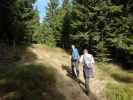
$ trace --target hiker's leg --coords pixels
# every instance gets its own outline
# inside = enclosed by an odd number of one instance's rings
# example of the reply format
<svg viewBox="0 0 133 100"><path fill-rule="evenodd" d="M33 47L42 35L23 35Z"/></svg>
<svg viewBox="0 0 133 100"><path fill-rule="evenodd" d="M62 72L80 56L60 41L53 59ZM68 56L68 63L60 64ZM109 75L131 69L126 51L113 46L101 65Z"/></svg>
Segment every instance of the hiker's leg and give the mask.
<svg viewBox="0 0 133 100"><path fill-rule="evenodd" d="M89 78L85 78L85 86L87 94L89 95L90 89L89 82Z"/></svg>
<svg viewBox="0 0 133 100"><path fill-rule="evenodd" d="M76 67L77 77L79 77L79 65L77 60L76 62Z"/></svg>
<svg viewBox="0 0 133 100"><path fill-rule="evenodd" d="M74 74L75 79L77 76L77 70L76 61L74 61L74 68L73 66Z"/></svg>
<svg viewBox="0 0 133 100"><path fill-rule="evenodd" d="M72 77L74 74L74 63L72 59L71 61L71 65Z"/></svg>
<svg viewBox="0 0 133 100"><path fill-rule="evenodd" d="M76 61L72 60L72 76L75 77L75 62Z"/></svg>
<svg viewBox="0 0 133 100"><path fill-rule="evenodd" d="M89 85L89 81L90 77L89 79L88 74L86 70L85 65L83 69L85 82L85 87L87 95L89 95L90 89Z"/></svg>

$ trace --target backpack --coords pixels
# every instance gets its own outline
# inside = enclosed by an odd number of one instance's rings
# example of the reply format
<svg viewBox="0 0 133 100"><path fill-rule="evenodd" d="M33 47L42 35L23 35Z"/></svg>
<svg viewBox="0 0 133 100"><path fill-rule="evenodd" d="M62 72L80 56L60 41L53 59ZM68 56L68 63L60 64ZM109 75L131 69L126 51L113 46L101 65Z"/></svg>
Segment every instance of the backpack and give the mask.
<svg viewBox="0 0 133 100"><path fill-rule="evenodd" d="M85 67L92 68L92 55L88 54L84 54L86 55L83 55L83 59Z"/></svg>

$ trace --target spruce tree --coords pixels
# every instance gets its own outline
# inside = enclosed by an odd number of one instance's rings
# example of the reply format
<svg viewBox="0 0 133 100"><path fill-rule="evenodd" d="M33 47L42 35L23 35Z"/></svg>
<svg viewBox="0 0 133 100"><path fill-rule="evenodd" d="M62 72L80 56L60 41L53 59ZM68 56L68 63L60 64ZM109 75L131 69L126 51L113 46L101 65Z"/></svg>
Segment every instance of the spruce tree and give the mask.
<svg viewBox="0 0 133 100"><path fill-rule="evenodd" d="M31 5L36 1L34 0L15 0L11 1L13 0L9 0L5 1L3 0L1 1L0 2L0 6L2 9L3 13L1 13L1 17L2 23L1 27L2 27L1 33L1 38L8 41L9 44L9 42L12 43L12 41L15 45L15 43L19 43L23 41L31 41L32 33L33 29L32 24L33 26L32 20L34 20L33 16L34 16L33 6Z"/></svg>
<svg viewBox="0 0 133 100"><path fill-rule="evenodd" d="M96 54L99 60L102 61L106 61L106 59L108 56L110 51L109 48L121 48L125 47L126 48L128 44L125 42L130 39L123 35L123 33L128 32L130 31L129 20L128 22L129 18L124 14L124 7L123 3L121 4L117 4L113 2L110 0L86 0L75 0L73 3L73 10L72 15L73 17L71 27L72 25L72 38L75 43L80 47L85 45L86 46L93 51L95 47L97 53ZM120 52L116 51L116 54ZM114 51L114 49L110 50L113 51Z"/></svg>

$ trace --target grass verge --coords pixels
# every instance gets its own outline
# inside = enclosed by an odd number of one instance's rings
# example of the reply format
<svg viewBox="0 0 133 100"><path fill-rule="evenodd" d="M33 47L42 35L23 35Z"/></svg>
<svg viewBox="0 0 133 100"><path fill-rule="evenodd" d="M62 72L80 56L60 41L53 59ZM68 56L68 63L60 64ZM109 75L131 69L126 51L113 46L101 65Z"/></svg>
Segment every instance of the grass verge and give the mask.
<svg viewBox="0 0 133 100"><path fill-rule="evenodd" d="M101 74L100 74L103 80L106 80L107 81L104 91L105 89L104 93L106 98L106 100L133 100L133 73L129 72L128 71L121 68L120 67L113 64L103 63L105 64L101 63L99 64L98 65L98 69L99 69Z"/></svg>
<svg viewBox="0 0 133 100"><path fill-rule="evenodd" d="M30 65L22 65L12 66L12 68L7 69L1 67L0 74L0 99L3 100L65 100L65 97L60 93L56 87L56 70L52 69L51 67L47 67L43 65L39 64L32 64Z"/></svg>
<svg viewBox="0 0 133 100"><path fill-rule="evenodd" d="M105 92L106 98L108 100L133 100L133 85L129 84L131 85L116 83L108 83L106 86Z"/></svg>

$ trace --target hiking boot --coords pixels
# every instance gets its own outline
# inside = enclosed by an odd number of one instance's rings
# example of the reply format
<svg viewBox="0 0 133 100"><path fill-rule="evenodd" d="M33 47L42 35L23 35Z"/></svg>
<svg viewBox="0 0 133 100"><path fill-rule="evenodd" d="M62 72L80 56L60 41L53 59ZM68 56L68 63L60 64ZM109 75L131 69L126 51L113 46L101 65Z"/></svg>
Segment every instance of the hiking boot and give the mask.
<svg viewBox="0 0 133 100"><path fill-rule="evenodd" d="M86 95L89 96L90 96L90 92L88 91L86 91Z"/></svg>

